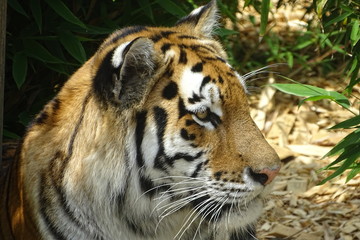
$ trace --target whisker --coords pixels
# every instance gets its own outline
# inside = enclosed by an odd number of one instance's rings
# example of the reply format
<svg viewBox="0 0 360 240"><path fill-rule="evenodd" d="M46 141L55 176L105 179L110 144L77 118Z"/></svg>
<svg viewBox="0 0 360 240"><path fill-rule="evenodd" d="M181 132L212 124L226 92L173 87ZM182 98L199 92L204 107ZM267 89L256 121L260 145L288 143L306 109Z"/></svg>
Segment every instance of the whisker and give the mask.
<svg viewBox="0 0 360 240"><path fill-rule="evenodd" d="M206 190L201 192L196 195L188 196L186 200L185 199L181 199L178 201L172 202L171 205L173 206L168 206L170 207L166 209L159 215L160 217L160 219L156 226L155 231L155 233L157 229L162 220L166 217L180 209L185 206L189 203L208 194L208 193ZM166 215L165 213L166 211ZM174 209L171 209L172 208Z"/></svg>
<svg viewBox="0 0 360 240"><path fill-rule="evenodd" d="M187 230L188 230L191 225L197 218L201 213L201 209L200 211L196 211L201 207L209 202L213 201L213 199L211 198L208 199L202 202L195 206L192 212L187 215L187 218L183 225L179 231L175 236L174 238L175 240L178 236L178 239L182 239L181 238L186 231ZM190 220L192 217L193 216L194 216L190 223L188 224L187 224ZM195 217L194 215L195 213Z"/></svg>

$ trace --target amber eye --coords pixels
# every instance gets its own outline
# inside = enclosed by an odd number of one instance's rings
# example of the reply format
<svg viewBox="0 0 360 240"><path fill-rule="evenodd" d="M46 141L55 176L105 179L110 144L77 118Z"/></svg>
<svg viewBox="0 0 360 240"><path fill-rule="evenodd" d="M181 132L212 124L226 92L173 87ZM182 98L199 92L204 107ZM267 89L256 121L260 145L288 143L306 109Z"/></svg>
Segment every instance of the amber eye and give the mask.
<svg viewBox="0 0 360 240"><path fill-rule="evenodd" d="M195 116L200 120L204 120L208 118L209 114L209 113L208 109L204 109L206 110L202 110L195 113Z"/></svg>

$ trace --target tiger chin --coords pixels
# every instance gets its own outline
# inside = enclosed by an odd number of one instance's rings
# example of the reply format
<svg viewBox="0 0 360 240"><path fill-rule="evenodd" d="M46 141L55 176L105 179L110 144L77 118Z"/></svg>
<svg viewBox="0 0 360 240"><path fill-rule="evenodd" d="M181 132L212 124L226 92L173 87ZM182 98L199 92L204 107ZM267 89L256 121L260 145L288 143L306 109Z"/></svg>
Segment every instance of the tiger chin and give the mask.
<svg viewBox="0 0 360 240"><path fill-rule="evenodd" d="M1 229L0 239L36 239L137 240L202 239L225 240L244 240L255 239L255 224L262 212L264 197L269 193L273 180L280 168L280 159L263 137L251 118L247 101L245 80L227 63L227 57L219 42L211 36L217 24L217 3L213 0L206 5L198 8L180 20L172 27L156 27L134 26L118 30L108 37L93 56L71 76L59 92L36 117L28 129L2 190Z"/></svg>

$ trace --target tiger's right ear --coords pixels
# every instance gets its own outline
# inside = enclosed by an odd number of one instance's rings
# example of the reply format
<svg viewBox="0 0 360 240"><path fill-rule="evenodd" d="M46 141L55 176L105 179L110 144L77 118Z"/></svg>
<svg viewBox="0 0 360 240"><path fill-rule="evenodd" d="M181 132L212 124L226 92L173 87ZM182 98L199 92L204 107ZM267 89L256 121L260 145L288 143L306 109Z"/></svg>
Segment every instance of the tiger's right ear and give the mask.
<svg viewBox="0 0 360 240"><path fill-rule="evenodd" d="M157 56L155 51L153 42L149 39L145 38L137 38L131 41L123 43L107 54L102 61L96 74L93 85L95 92L100 99L106 102L106 104L112 103L116 105L121 109L127 109L141 105L145 100L153 85L155 80L153 79L158 63Z"/></svg>
<svg viewBox="0 0 360 240"><path fill-rule="evenodd" d="M186 31L190 30L194 34L200 35L209 38L211 38L215 30L219 24L219 17L217 13L218 9L217 10L216 0L211 0L209 3L194 10L187 16L184 17L177 22L175 26L182 28Z"/></svg>

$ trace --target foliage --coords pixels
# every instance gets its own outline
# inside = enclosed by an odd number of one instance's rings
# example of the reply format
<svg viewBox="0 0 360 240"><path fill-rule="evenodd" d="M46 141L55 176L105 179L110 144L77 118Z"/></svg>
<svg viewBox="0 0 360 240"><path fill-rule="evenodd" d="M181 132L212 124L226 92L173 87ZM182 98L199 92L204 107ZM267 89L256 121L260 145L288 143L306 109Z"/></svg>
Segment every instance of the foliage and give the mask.
<svg viewBox="0 0 360 240"><path fill-rule="evenodd" d="M323 99L328 99L335 102L355 115L353 117L330 128L331 129L355 129L343 139L331 150L323 157L338 156L334 161L323 169L326 170L335 170L332 174L323 180L320 185L331 179L341 174L346 170L349 170L346 181L350 180L360 172L360 117L359 112L355 113L350 108L350 103L347 97L351 95L353 87L360 82L359 74L360 64L360 32L359 28L360 14L360 3L355 1L325 0L314 0L314 6L323 27L323 33L319 35L327 46L343 54L343 59L347 59L348 63L344 73L345 79L349 79L347 85L342 94L335 92L299 83L287 84L273 84L274 87L281 91L298 96L307 97L300 102L300 105L306 101L317 101Z"/></svg>
<svg viewBox="0 0 360 240"><path fill-rule="evenodd" d="M19 138L24 132L25 127L28 123L47 101L52 98L62 85L66 79L92 55L105 37L115 30L125 26L134 25L170 25L189 12L196 6L191 0L180 2L173 0L141 0L131 1L109 0L105 1L93 0L87 2L82 0L32 0L21 2L17 0L8 0L8 18L5 84L4 137L9 138Z"/></svg>

